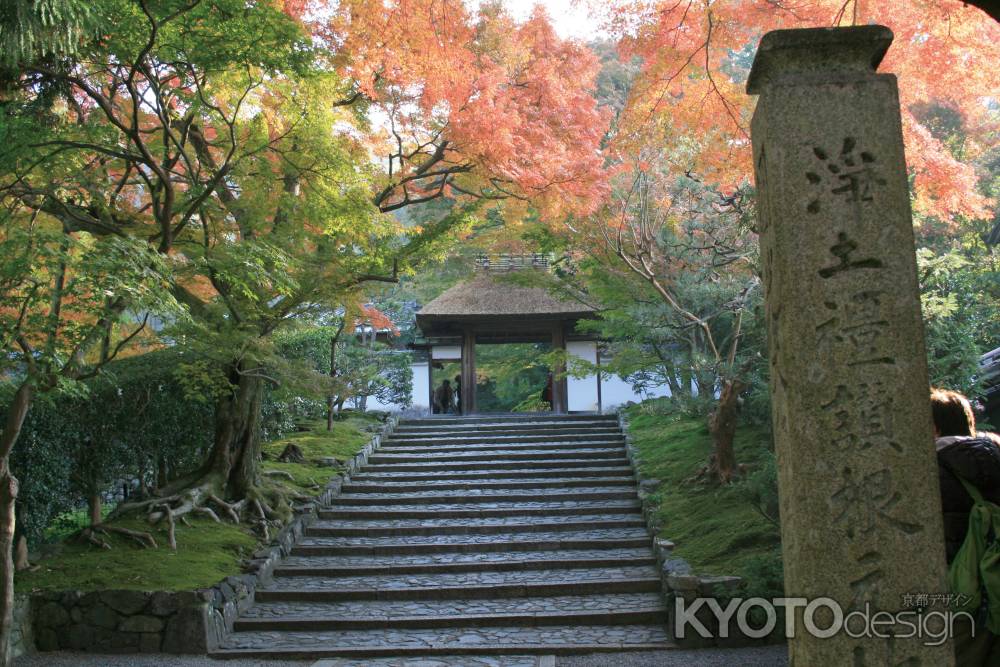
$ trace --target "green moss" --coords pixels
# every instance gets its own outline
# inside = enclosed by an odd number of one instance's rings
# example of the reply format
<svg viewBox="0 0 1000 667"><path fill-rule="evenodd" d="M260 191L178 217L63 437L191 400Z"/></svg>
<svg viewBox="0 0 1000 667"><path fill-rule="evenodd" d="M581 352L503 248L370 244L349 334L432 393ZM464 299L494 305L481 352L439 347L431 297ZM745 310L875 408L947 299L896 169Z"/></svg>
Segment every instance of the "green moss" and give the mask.
<svg viewBox="0 0 1000 667"><path fill-rule="evenodd" d="M337 469L319 464L323 458L334 457L340 464L353 457L372 437L371 428L378 423L376 417L366 414L357 414L333 423L333 428L327 432L325 422L312 422L310 430L295 433L263 445L264 459L263 470L281 470L292 475L294 481L280 480L304 493L313 493L324 486ZM282 463L275 460L289 444L296 444L302 451L307 463Z"/></svg>
<svg viewBox="0 0 1000 667"><path fill-rule="evenodd" d="M629 409L630 432L640 456L639 468L645 476L663 481L651 499L660 505L656 513L662 527L661 536L677 543L675 554L689 561L698 574L735 575L749 578L762 570L780 569L780 536L778 527L766 518L755 508L747 481L741 480L724 486L693 479L707 462L711 453L711 441L705 420L657 413L644 404ZM751 470L766 464L770 451L768 430L762 427L742 426L737 430L735 445L737 462Z"/></svg>
<svg viewBox="0 0 1000 667"><path fill-rule="evenodd" d="M157 590L187 590L214 585L224 578L239 572L241 561L251 554L256 544L256 539L242 527L229 524L217 524L208 519L190 519L191 528L178 523L176 528L177 552L167 547L165 530L154 530L139 520L116 521L112 525L151 532L159 545L157 549L143 548L126 536L111 534L104 539L112 546L112 550L103 550L87 544L63 543L56 554L42 560L37 570L18 573L14 579L17 592L37 590L81 590L85 591L110 589Z"/></svg>

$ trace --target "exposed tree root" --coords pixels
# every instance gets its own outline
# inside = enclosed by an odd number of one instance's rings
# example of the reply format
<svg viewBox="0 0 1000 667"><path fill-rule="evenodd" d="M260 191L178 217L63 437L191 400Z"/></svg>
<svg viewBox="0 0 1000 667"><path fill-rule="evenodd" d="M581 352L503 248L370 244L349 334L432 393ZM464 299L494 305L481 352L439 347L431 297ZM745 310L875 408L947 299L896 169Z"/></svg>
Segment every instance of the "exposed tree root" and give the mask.
<svg viewBox="0 0 1000 667"><path fill-rule="evenodd" d="M145 548L158 548L158 544L152 534L142 531L137 531L121 527L104 524L98 524L81 530L78 534L77 539L109 551L112 546L101 536L106 537L111 533L122 535L135 541Z"/></svg>
<svg viewBox="0 0 1000 667"><path fill-rule="evenodd" d="M232 520L236 524L240 523L239 510L244 504L244 501L232 504L227 503L214 494L209 494L207 498L225 512Z"/></svg>
<svg viewBox="0 0 1000 667"><path fill-rule="evenodd" d="M168 544L173 551L177 551L176 532L176 525L172 509L166 504L158 506L163 508L163 512L162 516L167 519L167 534Z"/></svg>
<svg viewBox="0 0 1000 667"><path fill-rule="evenodd" d="M286 471L278 470L269 470L267 471L263 471L263 475L270 477L286 479L289 481L294 481L294 478L292 474Z"/></svg>
<svg viewBox="0 0 1000 667"><path fill-rule="evenodd" d="M124 503L114 510L109 518L142 515L153 526L163 525L166 531L166 540L171 549L177 550L176 522L190 527L189 515L206 517L217 523L227 521L248 526L266 542L270 541L275 530L281 527L292 515L291 502L313 502L314 498L302 494L277 480L294 479L285 471L265 471L260 485L251 489L245 498L234 502L224 500L220 491L221 485L215 477L180 480L162 491L162 495L133 503ZM102 524L80 532L80 538L101 548L112 548L101 536L111 532L127 535L146 546L157 546L151 534Z"/></svg>
<svg viewBox="0 0 1000 667"><path fill-rule="evenodd" d="M198 514L205 516L211 519L217 523L222 523L221 519L218 516L213 510L207 507L196 507L193 511Z"/></svg>

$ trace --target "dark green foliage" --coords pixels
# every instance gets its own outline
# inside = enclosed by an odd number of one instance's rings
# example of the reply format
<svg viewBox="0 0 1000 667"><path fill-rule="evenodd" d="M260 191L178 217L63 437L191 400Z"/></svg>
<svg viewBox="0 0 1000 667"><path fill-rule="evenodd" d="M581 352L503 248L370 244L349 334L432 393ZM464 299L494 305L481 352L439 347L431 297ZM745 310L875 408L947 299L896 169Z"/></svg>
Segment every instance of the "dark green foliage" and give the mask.
<svg viewBox="0 0 1000 667"><path fill-rule="evenodd" d="M552 346L545 343L515 343L498 345L476 345L476 371L480 382L476 388L476 409L480 412L531 412L551 409L542 399L551 366L547 363L546 354Z"/></svg>
<svg viewBox="0 0 1000 667"><path fill-rule="evenodd" d="M368 397L373 397L385 404L395 403L405 408L410 403L412 388L411 354L395 350L385 343L370 341L362 343L350 329L338 333L339 327L308 325L278 335L276 342L277 352L290 367L283 370L282 376L296 376L273 395L273 400L287 403L280 409L294 416L312 420L325 414L326 397L333 396L338 404L349 402L362 410ZM331 365L331 341L336 337L336 373L332 379L329 374Z"/></svg>
<svg viewBox="0 0 1000 667"><path fill-rule="evenodd" d="M72 469L72 459L66 455L63 438L72 437L71 433L63 432L68 420L61 418L57 397L46 396L37 400L23 427L18 444L13 450L11 457L12 469L20 484L16 507L18 533L26 535L32 543L37 542L53 519L71 508L73 504L69 477ZM0 388L0 403L6 408L16 387L4 383Z"/></svg>
<svg viewBox="0 0 1000 667"><path fill-rule="evenodd" d="M37 58L75 54L82 39L87 33L94 33L97 24L89 0L4 0L0 5L0 67L18 67Z"/></svg>
<svg viewBox="0 0 1000 667"><path fill-rule="evenodd" d="M19 445L12 452L12 468L22 484L17 503L18 526L33 544L41 539L45 530L59 514L81 505L89 495L104 492L128 479L142 479L149 487L155 486L160 469L173 479L196 468L212 441L212 403L186 397L177 375L185 355L173 350L164 350L111 362L102 373L74 391L58 391L37 400L28 416ZM5 396L9 396L12 388L4 386Z"/></svg>
<svg viewBox="0 0 1000 667"><path fill-rule="evenodd" d="M776 458L773 453L769 451L760 458L759 466L748 475L744 485L748 499L761 515L776 525L780 525L779 520L779 505Z"/></svg>
<svg viewBox="0 0 1000 667"><path fill-rule="evenodd" d="M744 597L761 597L768 599L783 595L784 588L783 565L780 549L776 547L772 553L747 557L743 565L744 586L743 591Z"/></svg>

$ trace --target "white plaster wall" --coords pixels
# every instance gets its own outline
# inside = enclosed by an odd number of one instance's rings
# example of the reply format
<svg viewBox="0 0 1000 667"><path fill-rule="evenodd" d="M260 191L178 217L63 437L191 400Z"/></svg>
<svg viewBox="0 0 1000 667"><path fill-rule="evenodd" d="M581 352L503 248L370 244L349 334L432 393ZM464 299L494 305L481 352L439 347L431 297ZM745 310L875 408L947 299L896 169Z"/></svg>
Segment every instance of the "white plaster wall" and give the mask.
<svg viewBox="0 0 1000 667"><path fill-rule="evenodd" d="M607 412L630 401L639 402L648 398L670 396L669 387L665 386L641 393L634 392L630 384L617 376L601 373L601 409ZM568 406L570 411L597 411L597 382L596 375L582 379L568 378ZM412 404L408 412L416 414L429 412L428 379L428 361L416 361L411 366L413 373ZM596 360L596 349L590 341L571 341L567 343L567 352L592 362ZM399 411L401 406L394 404L384 405L371 396L366 404L369 410Z"/></svg>
<svg viewBox="0 0 1000 667"><path fill-rule="evenodd" d="M409 411L418 412L425 412L429 410L429 403L428 374L429 366L427 361L418 361L411 364L413 375L411 398L412 402ZM397 404L383 404L374 397L369 397L366 406L370 410L399 412L402 408Z"/></svg>
<svg viewBox="0 0 1000 667"><path fill-rule="evenodd" d="M650 391L639 393L633 391L631 384L614 375L602 374L601 379L602 403L602 410L606 412L611 410L630 401L637 403L649 398L670 396L669 386L662 386Z"/></svg>
<svg viewBox="0 0 1000 667"><path fill-rule="evenodd" d="M596 374L583 378L567 377L568 409L572 412L580 411L587 412L596 412L598 408L598 380ZM567 341L566 348L568 355L593 363L597 363L597 346L595 341Z"/></svg>
<svg viewBox="0 0 1000 667"><path fill-rule="evenodd" d="M462 350L461 346L453 345L447 345L445 346L432 346L432 355L434 360L461 360L462 354Z"/></svg>

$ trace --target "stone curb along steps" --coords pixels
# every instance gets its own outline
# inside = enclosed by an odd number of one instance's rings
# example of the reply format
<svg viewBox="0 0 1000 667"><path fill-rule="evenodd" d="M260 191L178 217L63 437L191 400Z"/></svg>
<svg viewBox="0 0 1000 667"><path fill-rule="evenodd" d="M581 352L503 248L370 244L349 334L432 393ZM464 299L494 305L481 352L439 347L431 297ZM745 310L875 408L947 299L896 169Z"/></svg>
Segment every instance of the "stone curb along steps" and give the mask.
<svg viewBox="0 0 1000 667"><path fill-rule="evenodd" d="M675 546L673 541L658 537L662 527L656 514L656 506L650 499L662 481L644 476L640 467L640 457L629 433L629 425L625 412L618 412L618 423L624 438L627 457L635 472L643 516L650 533L654 536L653 548L661 580L663 598L666 603L668 618L666 627L671 640L681 649L717 647L728 648L763 644L773 641L784 641L776 634L765 640L747 637L734 625L728 628L728 637L722 638L717 618L705 604L695 616L713 636L706 638L689 629L683 638L676 637L674 631L675 601L680 597L689 603L698 598L717 598L722 606L738 592L743 578L734 576L712 576L696 575L688 561L673 554Z"/></svg>
<svg viewBox="0 0 1000 667"><path fill-rule="evenodd" d="M36 648L43 651L64 650L99 652L134 652L203 654L218 646L232 630L236 618L249 609L261 584L271 580L275 568L302 538L309 526L319 519L321 508L329 506L340 492L346 478L364 466L381 441L392 433L399 419L391 416L358 454L348 461L342 475L335 475L313 502L296 506L294 518L277 533L270 545L257 551L245 566L243 574L228 577L211 588L194 591L156 592L113 590L84 593L77 591L45 592L19 598L16 607L15 643L11 654L16 656Z"/></svg>
<svg viewBox="0 0 1000 667"><path fill-rule="evenodd" d="M261 567L253 604L240 609L230 631L210 653L215 658L336 659L382 659L410 656L465 656L471 665L488 656L508 656L532 665L542 655L670 648L658 569L619 424L613 415L505 415L476 417L439 417L403 421L317 511L317 520L303 525L302 536L281 561Z"/></svg>

